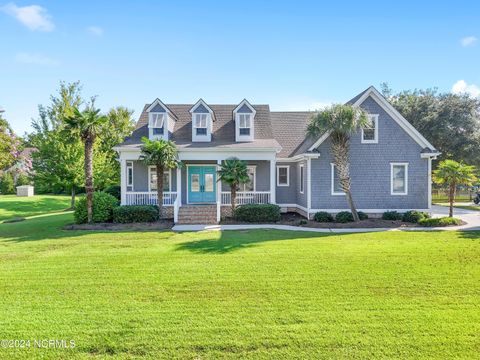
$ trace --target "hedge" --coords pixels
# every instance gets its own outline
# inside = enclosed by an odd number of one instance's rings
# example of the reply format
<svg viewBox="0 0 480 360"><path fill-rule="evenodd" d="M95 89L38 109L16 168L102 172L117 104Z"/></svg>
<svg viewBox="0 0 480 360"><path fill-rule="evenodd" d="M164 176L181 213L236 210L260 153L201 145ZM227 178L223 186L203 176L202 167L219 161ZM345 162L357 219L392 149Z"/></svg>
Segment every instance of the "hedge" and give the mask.
<svg viewBox="0 0 480 360"><path fill-rule="evenodd" d="M113 223L125 223L148 222L154 222L159 220L159 216L158 207L155 205L128 205L116 207L113 211Z"/></svg>
<svg viewBox="0 0 480 360"><path fill-rule="evenodd" d="M103 190L105 191L104 192L109 194L120 200L121 196L121 187L118 185L112 185Z"/></svg>
<svg viewBox="0 0 480 360"><path fill-rule="evenodd" d="M94 192L93 197L93 212L92 221L95 223L107 222L111 222L113 218L113 209L118 206L118 200L111 195L103 192ZM77 224L87 223L87 212L86 197L82 197L76 204L74 214L74 219Z"/></svg>
<svg viewBox="0 0 480 360"><path fill-rule="evenodd" d="M420 226L429 227L442 227L456 225L461 225L462 223L461 219L450 217L444 217L440 218L424 218L422 219L418 222Z"/></svg>
<svg viewBox="0 0 480 360"><path fill-rule="evenodd" d="M430 214L429 214L425 212L416 211L412 210L413 211L407 211L407 212L403 214L402 220L403 222L418 223L423 219L427 219L430 218Z"/></svg>
<svg viewBox="0 0 480 360"><path fill-rule="evenodd" d="M383 213L382 218L384 220L402 220L403 217L402 214L401 214L396 211L388 211Z"/></svg>
<svg viewBox="0 0 480 360"><path fill-rule="evenodd" d="M352 213L347 211L344 211L337 213L335 217L335 221L339 223L343 223L352 222L354 221Z"/></svg>
<svg viewBox="0 0 480 360"><path fill-rule="evenodd" d="M364 220L368 219L368 215L365 213L361 211L358 211L357 213L359 217L360 220Z"/></svg>
<svg viewBox="0 0 480 360"><path fill-rule="evenodd" d="M279 206L271 204L247 204L238 207L235 210L234 216L236 220L248 222L255 222L259 223L268 222L276 222L281 219L280 208Z"/></svg>
<svg viewBox="0 0 480 360"><path fill-rule="evenodd" d="M314 216L314 220L318 222L333 222L334 220L333 216L329 213L328 212L320 211L321 212L316 212Z"/></svg>

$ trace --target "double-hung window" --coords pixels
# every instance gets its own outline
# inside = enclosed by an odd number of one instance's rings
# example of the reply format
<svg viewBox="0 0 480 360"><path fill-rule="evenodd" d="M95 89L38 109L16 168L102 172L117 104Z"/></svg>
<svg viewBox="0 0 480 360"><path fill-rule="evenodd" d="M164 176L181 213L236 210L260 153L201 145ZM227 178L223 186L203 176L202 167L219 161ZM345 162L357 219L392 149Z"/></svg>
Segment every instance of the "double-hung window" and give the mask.
<svg viewBox="0 0 480 360"><path fill-rule="evenodd" d="M289 186L289 166L277 166L277 186Z"/></svg>
<svg viewBox="0 0 480 360"><path fill-rule="evenodd" d="M239 125L239 135L242 136L250 136L251 130L251 115L249 114L240 114L238 115Z"/></svg>
<svg viewBox="0 0 480 360"><path fill-rule="evenodd" d="M127 182L127 186L133 186L133 162L129 161L127 162L126 163L126 168Z"/></svg>
<svg viewBox="0 0 480 360"><path fill-rule="evenodd" d="M164 133L164 124L165 114L161 113L150 113L150 128L152 128L152 134L155 135L163 135Z"/></svg>
<svg viewBox="0 0 480 360"><path fill-rule="evenodd" d="M151 166L150 168L149 166L149 191L157 191L157 177L156 168L155 166ZM170 172L169 170L165 170L163 176L163 191L166 192L170 191Z"/></svg>
<svg viewBox="0 0 480 360"><path fill-rule="evenodd" d="M408 163L391 163L391 195L408 195Z"/></svg>
<svg viewBox="0 0 480 360"><path fill-rule="evenodd" d="M300 177L299 175L300 183L300 193L304 194L304 165L300 165L299 170L300 168Z"/></svg>
<svg viewBox="0 0 480 360"><path fill-rule="evenodd" d="M256 174L256 170L255 166L248 166L247 168L249 180L247 183L241 183L239 187L241 192L250 192L255 191L255 187L256 179L255 180Z"/></svg>
<svg viewBox="0 0 480 360"><path fill-rule="evenodd" d="M342 188L340 178L335 164L331 162L331 195L345 195L345 194Z"/></svg>
<svg viewBox="0 0 480 360"><path fill-rule="evenodd" d="M368 125L362 128L361 133L361 143L378 143L378 115L374 114L369 114L368 117L369 121Z"/></svg>
<svg viewBox="0 0 480 360"><path fill-rule="evenodd" d="M194 125L195 129L195 134L198 136L207 135L207 118L208 114L200 113L202 114L195 114L195 121Z"/></svg>

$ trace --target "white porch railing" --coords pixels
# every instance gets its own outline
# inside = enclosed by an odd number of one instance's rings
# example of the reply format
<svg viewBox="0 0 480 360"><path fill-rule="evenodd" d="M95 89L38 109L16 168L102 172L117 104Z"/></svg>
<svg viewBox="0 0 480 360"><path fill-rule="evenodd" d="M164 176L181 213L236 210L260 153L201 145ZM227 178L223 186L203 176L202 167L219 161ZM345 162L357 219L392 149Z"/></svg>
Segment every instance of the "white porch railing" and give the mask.
<svg viewBox="0 0 480 360"><path fill-rule="evenodd" d="M126 205L157 205L157 192L126 192ZM173 206L177 197L177 192L163 192L163 206Z"/></svg>
<svg viewBox="0 0 480 360"><path fill-rule="evenodd" d="M236 205L255 204L265 204L270 203L270 191L256 191L252 192L236 192ZM231 192L221 192L221 205L231 205Z"/></svg>

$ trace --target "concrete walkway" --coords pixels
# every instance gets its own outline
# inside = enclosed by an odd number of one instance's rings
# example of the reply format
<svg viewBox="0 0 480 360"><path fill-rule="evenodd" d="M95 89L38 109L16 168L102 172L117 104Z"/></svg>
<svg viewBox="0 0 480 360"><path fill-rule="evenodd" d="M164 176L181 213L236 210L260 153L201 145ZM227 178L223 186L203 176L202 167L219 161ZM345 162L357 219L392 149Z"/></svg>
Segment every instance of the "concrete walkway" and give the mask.
<svg viewBox="0 0 480 360"><path fill-rule="evenodd" d="M391 231L436 231L440 230L445 231L463 230L461 231L480 230L480 211L476 211L460 209L454 209L454 216L459 218L466 222L466 225L448 227L428 228L421 227L403 228L345 228L341 229L335 228L311 228L286 225L266 224L257 224L219 225L176 225L171 229L174 231L213 231L236 230L263 229L273 229L295 231L301 231L323 233L349 233L368 232ZM434 205L432 208L432 217L441 217L448 216L448 207Z"/></svg>

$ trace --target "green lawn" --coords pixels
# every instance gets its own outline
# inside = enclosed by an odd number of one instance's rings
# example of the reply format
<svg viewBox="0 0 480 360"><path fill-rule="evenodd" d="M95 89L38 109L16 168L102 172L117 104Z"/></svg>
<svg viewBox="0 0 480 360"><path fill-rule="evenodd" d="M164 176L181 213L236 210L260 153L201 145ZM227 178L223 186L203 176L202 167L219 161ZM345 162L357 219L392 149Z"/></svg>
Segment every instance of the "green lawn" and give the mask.
<svg viewBox="0 0 480 360"><path fill-rule="evenodd" d="M20 217L27 217L52 212L58 212L67 209L70 205L70 196L52 195L36 195L33 197L18 197L14 195L0 195L0 222L4 220Z"/></svg>
<svg viewBox="0 0 480 360"><path fill-rule="evenodd" d="M480 325L480 232L393 232L335 235L267 230L189 233L177 234L170 232L110 232L64 231L59 228L72 221L72 214L55 214L0 226L0 339L73 339L77 346L73 349L0 349L0 358L85 359L183 358L198 359L223 358L323 358L327 359L420 358L478 358Z"/></svg>

